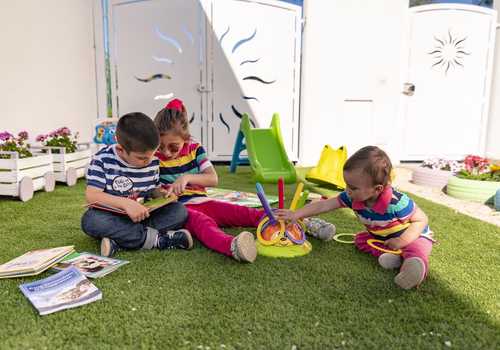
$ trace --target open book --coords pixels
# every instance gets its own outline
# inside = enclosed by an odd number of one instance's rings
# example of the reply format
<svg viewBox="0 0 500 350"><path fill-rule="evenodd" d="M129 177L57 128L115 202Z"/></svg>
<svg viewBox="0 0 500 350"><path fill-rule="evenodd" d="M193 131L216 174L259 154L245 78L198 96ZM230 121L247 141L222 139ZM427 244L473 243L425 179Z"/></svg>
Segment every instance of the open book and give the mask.
<svg viewBox="0 0 500 350"><path fill-rule="evenodd" d="M72 308L93 302L102 298L102 292L93 284L75 267L71 267L47 278L37 281L20 285L19 287L24 295L26 296L41 315L44 315L65 309Z"/></svg>
<svg viewBox="0 0 500 350"><path fill-rule="evenodd" d="M206 189L207 197L195 197L190 199L187 203L190 204L199 204L210 200L214 200L229 203L255 208L261 207L262 205L258 197L255 193L247 192L243 192L235 190L208 187ZM271 205L278 202L278 196L266 195L266 197Z"/></svg>
<svg viewBox="0 0 500 350"><path fill-rule="evenodd" d="M105 257L85 252L79 253L75 252L65 257L61 262L59 262L51 268L58 271L66 269L73 266L79 270L84 276L91 278L97 278L102 277L118 269L119 267L128 263L128 261Z"/></svg>
<svg viewBox="0 0 500 350"><path fill-rule="evenodd" d="M149 212L151 212L155 210L178 200L177 195L172 194L168 197L163 197L145 200L146 201L138 201L143 205L148 208ZM127 215L127 213L122 209L109 206L98 202L94 202L85 206L92 208L113 212L118 214Z"/></svg>
<svg viewBox="0 0 500 350"><path fill-rule="evenodd" d="M61 260L67 255L74 251L74 246L64 246L55 248L32 250L0 266L0 278L22 277L36 275L46 270Z"/></svg>

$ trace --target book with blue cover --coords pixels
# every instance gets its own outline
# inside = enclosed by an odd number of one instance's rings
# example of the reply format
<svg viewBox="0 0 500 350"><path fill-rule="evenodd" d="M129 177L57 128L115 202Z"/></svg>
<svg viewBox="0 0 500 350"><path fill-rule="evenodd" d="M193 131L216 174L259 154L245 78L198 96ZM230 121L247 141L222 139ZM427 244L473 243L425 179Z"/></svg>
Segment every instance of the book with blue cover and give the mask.
<svg viewBox="0 0 500 350"><path fill-rule="evenodd" d="M32 304L38 311L40 315L44 315L56 312L62 310L76 307L93 302L102 298L102 294L100 290L85 277L79 270L74 267L63 270L56 274L44 279L33 282L19 285L19 287L24 295L29 299Z"/></svg>

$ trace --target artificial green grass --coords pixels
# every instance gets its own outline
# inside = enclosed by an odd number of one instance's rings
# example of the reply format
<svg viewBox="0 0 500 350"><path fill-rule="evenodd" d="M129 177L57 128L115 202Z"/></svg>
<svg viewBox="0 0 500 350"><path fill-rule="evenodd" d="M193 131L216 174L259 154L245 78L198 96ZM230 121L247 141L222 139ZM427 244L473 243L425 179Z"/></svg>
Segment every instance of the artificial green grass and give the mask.
<svg viewBox="0 0 500 350"><path fill-rule="evenodd" d="M370 348L413 349L453 348L460 349L496 349L500 343L500 228L457 213L453 210L413 196L428 216L439 243L433 247L430 276L418 290L402 291L392 283L396 272L381 269L373 257L355 250L354 246L311 239L314 248L310 255L294 259L276 259L261 257L253 264L241 264L205 248L198 243L193 251L148 251L122 252L117 256L132 262L106 277L92 281L103 291L103 300L77 308L40 317L18 289L18 284L49 276L50 272L31 278L0 280L0 349L104 348L221 349L366 349ZM4 262L31 249L75 244L77 251L97 252L98 243L80 231L80 217L84 210L84 181L79 181L76 187L57 186L54 193L37 192L31 201L24 203L6 198L0 198L0 262ZM218 167L220 187L254 191L248 168L239 167L236 175L227 173L226 167ZM344 209L322 216L336 224L339 232L355 232L362 228L349 211ZM266 192L276 194L275 185L265 185ZM291 198L293 187L287 186L287 199Z"/></svg>

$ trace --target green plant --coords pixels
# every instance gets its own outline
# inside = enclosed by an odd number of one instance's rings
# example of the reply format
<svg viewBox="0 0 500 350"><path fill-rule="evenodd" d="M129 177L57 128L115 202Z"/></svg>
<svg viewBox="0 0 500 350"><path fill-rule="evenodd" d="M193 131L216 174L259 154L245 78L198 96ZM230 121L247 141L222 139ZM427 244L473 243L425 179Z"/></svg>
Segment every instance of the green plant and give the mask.
<svg viewBox="0 0 500 350"><path fill-rule="evenodd" d="M16 137L5 130L4 132L0 133L0 151L16 152L19 154L19 158L23 158L32 157L32 153L29 150L29 144L26 142L29 136L27 131L23 131L19 132L18 136ZM11 158L11 155L1 154L0 158L7 159Z"/></svg>
<svg viewBox="0 0 500 350"><path fill-rule="evenodd" d="M465 179L483 181L493 181L500 182L500 171L491 172L479 174L472 174L464 170L461 170L457 175L457 177Z"/></svg>
<svg viewBox="0 0 500 350"><path fill-rule="evenodd" d="M67 153L72 153L77 150L77 146L78 132L72 138L71 135L72 135L70 129L66 127L62 127L46 135L38 135L35 141L41 142L44 146L53 147L65 147ZM57 149L53 149L52 152L54 153L58 153L61 151Z"/></svg>

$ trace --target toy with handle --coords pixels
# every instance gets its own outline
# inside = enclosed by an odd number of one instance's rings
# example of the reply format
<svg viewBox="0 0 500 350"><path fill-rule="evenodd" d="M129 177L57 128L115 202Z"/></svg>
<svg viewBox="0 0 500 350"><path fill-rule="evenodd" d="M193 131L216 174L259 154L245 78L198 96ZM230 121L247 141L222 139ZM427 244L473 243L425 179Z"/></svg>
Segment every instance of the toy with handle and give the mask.
<svg viewBox="0 0 500 350"><path fill-rule="evenodd" d="M284 182L283 177L280 177L278 180L278 193L279 203L278 207L279 209L283 209L284 207Z"/></svg>
<svg viewBox="0 0 500 350"><path fill-rule="evenodd" d="M307 199L309 195L309 191L307 190L305 190L302 194L302 195L299 200L297 204L297 209L299 209L303 207L304 206Z"/></svg>
<svg viewBox="0 0 500 350"><path fill-rule="evenodd" d="M302 221L284 223L284 220L277 220L268 202L261 184L256 184L257 195L264 209L265 215L257 227L257 247L259 254L272 257L292 257L301 256L307 254L312 250L312 246L306 239L305 232L306 228ZM299 183L297 187L289 210L295 210L300 201L302 190L305 184ZM279 205L280 210L284 208L284 182L281 177L278 181ZM307 193L305 193L304 202L307 197Z"/></svg>
<svg viewBox="0 0 500 350"><path fill-rule="evenodd" d="M304 186L305 185L301 182L297 185L295 193L290 206L290 210L295 210L297 206L297 204L300 198L302 190L303 190Z"/></svg>
<svg viewBox="0 0 500 350"><path fill-rule="evenodd" d="M261 184L257 182L256 185L257 196L258 196L260 201L261 201L263 208L266 214L269 218L269 220L271 224L275 224L277 220L276 219L269 204L266 197L265 198L265 193L263 188Z"/></svg>

